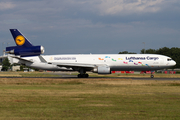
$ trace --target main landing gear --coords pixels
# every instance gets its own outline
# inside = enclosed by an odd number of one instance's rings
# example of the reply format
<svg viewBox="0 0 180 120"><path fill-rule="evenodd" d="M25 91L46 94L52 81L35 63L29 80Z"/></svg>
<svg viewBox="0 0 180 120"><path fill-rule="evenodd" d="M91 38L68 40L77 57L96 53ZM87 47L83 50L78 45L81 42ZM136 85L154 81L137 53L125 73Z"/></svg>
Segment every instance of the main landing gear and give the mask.
<svg viewBox="0 0 180 120"><path fill-rule="evenodd" d="M90 76L87 74L78 74L78 76L77 74L78 78L88 78Z"/></svg>
<svg viewBox="0 0 180 120"><path fill-rule="evenodd" d="M80 74L77 75L78 78L88 78L89 76L89 75L85 73L87 72L83 69L80 69L79 72Z"/></svg>

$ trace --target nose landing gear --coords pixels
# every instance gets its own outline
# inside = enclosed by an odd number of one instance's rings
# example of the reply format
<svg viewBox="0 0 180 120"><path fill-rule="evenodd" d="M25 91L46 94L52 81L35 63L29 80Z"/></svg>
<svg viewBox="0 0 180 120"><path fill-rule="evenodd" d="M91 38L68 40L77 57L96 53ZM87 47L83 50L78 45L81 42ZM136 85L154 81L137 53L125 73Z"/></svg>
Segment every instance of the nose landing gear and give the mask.
<svg viewBox="0 0 180 120"><path fill-rule="evenodd" d="M151 76L149 77L154 78L153 71L151 71Z"/></svg>
<svg viewBox="0 0 180 120"><path fill-rule="evenodd" d="M154 75L149 76L152 78L154 78Z"/></svg>

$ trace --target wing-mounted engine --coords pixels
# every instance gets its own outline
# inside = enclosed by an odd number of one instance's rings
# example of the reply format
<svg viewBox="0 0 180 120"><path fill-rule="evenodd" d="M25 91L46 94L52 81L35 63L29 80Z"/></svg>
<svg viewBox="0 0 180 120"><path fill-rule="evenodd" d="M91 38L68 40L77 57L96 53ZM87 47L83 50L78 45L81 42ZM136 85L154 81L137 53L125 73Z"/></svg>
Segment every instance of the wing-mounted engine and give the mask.
<svg viewBox="0 0 180 120"><path fill-rule="evenodd" d="M6 51L7 53L17 55L22 57L33 56L38 56L44 53L44 51L45 51L43 46L37 46L25 47L17 46L13 46L11 47L6 47Z"/></svg>
<svg viewBox="0 0 180 120"><path fill-rule="evenodd" d="M102 74L111 74L111 71L109 66L98 66L98 67L93 69L94 74L95 73Z"/></svg>

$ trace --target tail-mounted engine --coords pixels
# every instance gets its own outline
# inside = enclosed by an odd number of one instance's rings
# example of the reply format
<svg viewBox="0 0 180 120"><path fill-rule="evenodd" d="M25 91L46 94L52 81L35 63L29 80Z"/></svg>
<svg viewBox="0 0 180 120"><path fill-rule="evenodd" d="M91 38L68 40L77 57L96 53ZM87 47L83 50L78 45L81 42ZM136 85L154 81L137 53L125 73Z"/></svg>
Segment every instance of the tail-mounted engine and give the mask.
<svg viewBox="0 0 180 120"><path fill-rule="evenodd" d="M44 51L45 51L43 46L37 46L25 47L17 46L14 46L10 47L6 47L6 52L10 54L18 55L22 57L33 56L39 56L39 55L44 53Z"/></svg>

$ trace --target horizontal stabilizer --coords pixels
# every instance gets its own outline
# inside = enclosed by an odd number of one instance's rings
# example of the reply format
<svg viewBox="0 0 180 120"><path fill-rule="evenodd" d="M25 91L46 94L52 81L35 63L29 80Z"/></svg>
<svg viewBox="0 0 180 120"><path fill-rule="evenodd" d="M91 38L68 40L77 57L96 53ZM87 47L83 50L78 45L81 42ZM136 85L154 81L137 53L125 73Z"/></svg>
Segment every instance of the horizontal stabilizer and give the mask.
<svg viewBox="0 0 180 120"><path fill-rule="evenodd" d="M18 59L24 62L28 62L33 63L33 61L24 59L20 57L16 56L10 56L10 57Z"/></svg>

